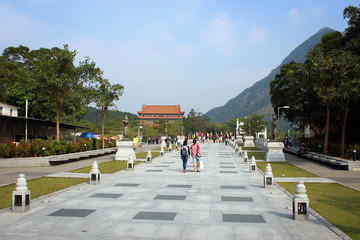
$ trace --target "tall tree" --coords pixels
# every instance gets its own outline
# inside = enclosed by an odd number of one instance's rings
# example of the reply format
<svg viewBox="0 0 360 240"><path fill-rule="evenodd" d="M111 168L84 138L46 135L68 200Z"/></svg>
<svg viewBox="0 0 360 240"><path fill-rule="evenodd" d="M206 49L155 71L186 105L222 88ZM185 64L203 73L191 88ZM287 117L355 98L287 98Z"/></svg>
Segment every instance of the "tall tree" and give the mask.
<svg viewBox="0 0 360 240"><path fill-rule="evenodd" d="M109 81L108 80L101 77L100 76L95 84L95 85L93 93L94 98L93 100L100 111L102 124L101 123L102 135L102 148L105 148L104 135L104 128L105 118L106 114L110 107L114 107L115 106L114 101L118 101L123 92L124 87L122 85L118 84L111 85Z"/></svg>
<svg viewBox="0 0 360 240"><path fill-rule="evenodd" d="M26 98L30 100L30 108L34 116L56 121L56 139L60 138L59 120L62 115L73 115L78 117L84 113L84 107L90 102L89 93L90 85L101 72L89 58L85 58L85 60L80 62L79 66L75 66L74 62L77 52L69 50L67 45L62 49L56 47L51 49L42 48L30 51L27 47L21 46L17 48L12 47L5 49L3 55L7 60L16 64L17 68L15 76L17 78L13 85L6 89L7 98L11 98L13 102L24 103Z"/></svg>

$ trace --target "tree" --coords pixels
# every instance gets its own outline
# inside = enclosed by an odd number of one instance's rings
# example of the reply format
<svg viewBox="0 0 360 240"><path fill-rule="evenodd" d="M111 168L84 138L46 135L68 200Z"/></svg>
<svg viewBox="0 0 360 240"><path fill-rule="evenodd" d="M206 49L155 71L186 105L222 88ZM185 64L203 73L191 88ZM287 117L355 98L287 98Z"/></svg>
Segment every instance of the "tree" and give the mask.
<svg viewBox="0 0 360 240"><path fill-rule="evenodd" d="M204 131L206 130L206 126L210 121L210 119L205 115L200 112L196 112L192 108L187 117L184 121L184 124L185 132L190 133L192 133L200 131Z"/></svg>
<svg viewBox="0 0 360 240"><path fill-rule="evenodd" d="M267 123L263 118L264 116L257 114L252 114L245 118L240 119L242 120L240 121L245 123L244 124L243 129L251 136L252 134L254 137L257 132L261 132L264 130Z"/></svg>
<svg viewBox="0 0 360 240"><path fill-rule="evenodd" d="M360 9L356 7L352 6L348 6L350 7L345 8L343 12L343 17L344 19L348 19L348 28L344 29L346 33L343 39L344 43L345 41L346 48L350 50L355 52L355 54L360 55Z"/></svg>
<svg viewBox="0 0 360 240"><path fill-rule="evenodd" d="M309 124L312 130L318 135L320 135L324 125L324 120L325 116L322 111L318 111L324 107L313 87L311 79L307 77L305 67L303 63L297 63L293 61L288 64L284 64L280 69L280 74L275 75L275 79L270 82L270 89L271 101L275 114L277 115L277 108L281 106L290 106L290 108L285 111L279 112L284 114L285 118L300 129L304 129L305 126Z"/></svg>
<svg viewBox="0 0 360 240"><path fill-rule="evenodd" d="M102 137L102 148L105 148L104 137L104 132L105 118L106 114L110 107L111 107L115 106L113 101L117 101L123 93L123 91L124 87L122 85L118 84L111 85L109 81L108 80L101 77L99 77L97 81L93 90L94 98L93 100L100 111L101 115L101 119L102 125L101 123Z"/></svg>
<svg viewBox="0 0 360 240"><path fill-rule="evenodd" d="M89 90L91 84L101 72L89 58L85 58L85 60L80 62L79 66L75 66L74 62L77 52L69 50L67 45L62 49L56 47L51 49L42 48L30 51L28 47L20 46L17 48L12 47L5 49L3 55L7 60L16 64L16 71L11 75L17 80L10 86L6 89L5 98L9 99L11 103L15 103L18 105L24 105L25 99L29 99L30 114L35 117L52 120L56 119L56 139L60 138L59 120L62 115L72 115L79 118L85 111L84 107L90 102Z"/></svg>

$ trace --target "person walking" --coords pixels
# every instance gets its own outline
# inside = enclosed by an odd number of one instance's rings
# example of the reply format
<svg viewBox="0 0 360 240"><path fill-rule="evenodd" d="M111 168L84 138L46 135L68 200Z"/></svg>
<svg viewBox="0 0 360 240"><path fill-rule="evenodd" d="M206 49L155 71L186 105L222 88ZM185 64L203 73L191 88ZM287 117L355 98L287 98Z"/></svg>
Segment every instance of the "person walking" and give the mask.
<svg viewBox="0 0 360 240"><path fill-rule="evenodd" d="M193 143L191 146L191 154L193 162L194 167L194 171L196 172L200 172L199 167L200 167L200 163L198 155L199 157L200 155L200 147L196 142L196 138L195 140L194 138Z"/></svg>
<svg viewBox="0 0 360 240"><path fill-rule="evenodd" d="M190 149L188 145L187 147L187 140L185 139L181 148L181 149L180 153L183 164L183 172L186 173L186 168L188 160L190 153Z"/></svg>

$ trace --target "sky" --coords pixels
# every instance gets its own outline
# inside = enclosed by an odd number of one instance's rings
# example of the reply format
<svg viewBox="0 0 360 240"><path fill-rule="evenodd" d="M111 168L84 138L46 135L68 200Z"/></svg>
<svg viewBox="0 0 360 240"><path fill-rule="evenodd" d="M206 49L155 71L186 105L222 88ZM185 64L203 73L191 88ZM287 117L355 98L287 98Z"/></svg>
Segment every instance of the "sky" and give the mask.
<svg viewBox="0 0 360 240"><path fill-rule="evenodd" d="M113 84L119 83L124 86L124 92L119 101L115 102L118 110L136 114L144 105L181 105L181 110L187 113L192 109L205 113L215 107L223 106L226 102L268 75L296 47L325 26L343 32L348 25L342 14L345 7L350 5L359 7L359 1L347 0L180 0L15 0L0 0L0 52L9 47L26 46L32 49L60 47L67 43L70 50L77 50L77 62L89 57L104 72L103 76Z"/></svg>

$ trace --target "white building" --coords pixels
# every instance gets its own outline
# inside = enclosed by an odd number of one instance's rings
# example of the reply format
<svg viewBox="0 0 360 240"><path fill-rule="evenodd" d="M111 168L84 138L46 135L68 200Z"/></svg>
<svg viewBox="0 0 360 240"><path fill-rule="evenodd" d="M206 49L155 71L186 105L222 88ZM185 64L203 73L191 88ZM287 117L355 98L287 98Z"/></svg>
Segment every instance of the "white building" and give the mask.
<svg viewBox="0 0 360 240"><path fill-rule="evenodd" d="M17 117L18 117L18 111L19 107L14 106L4 103L0 102L0 115L10 116Z"/></svg>

